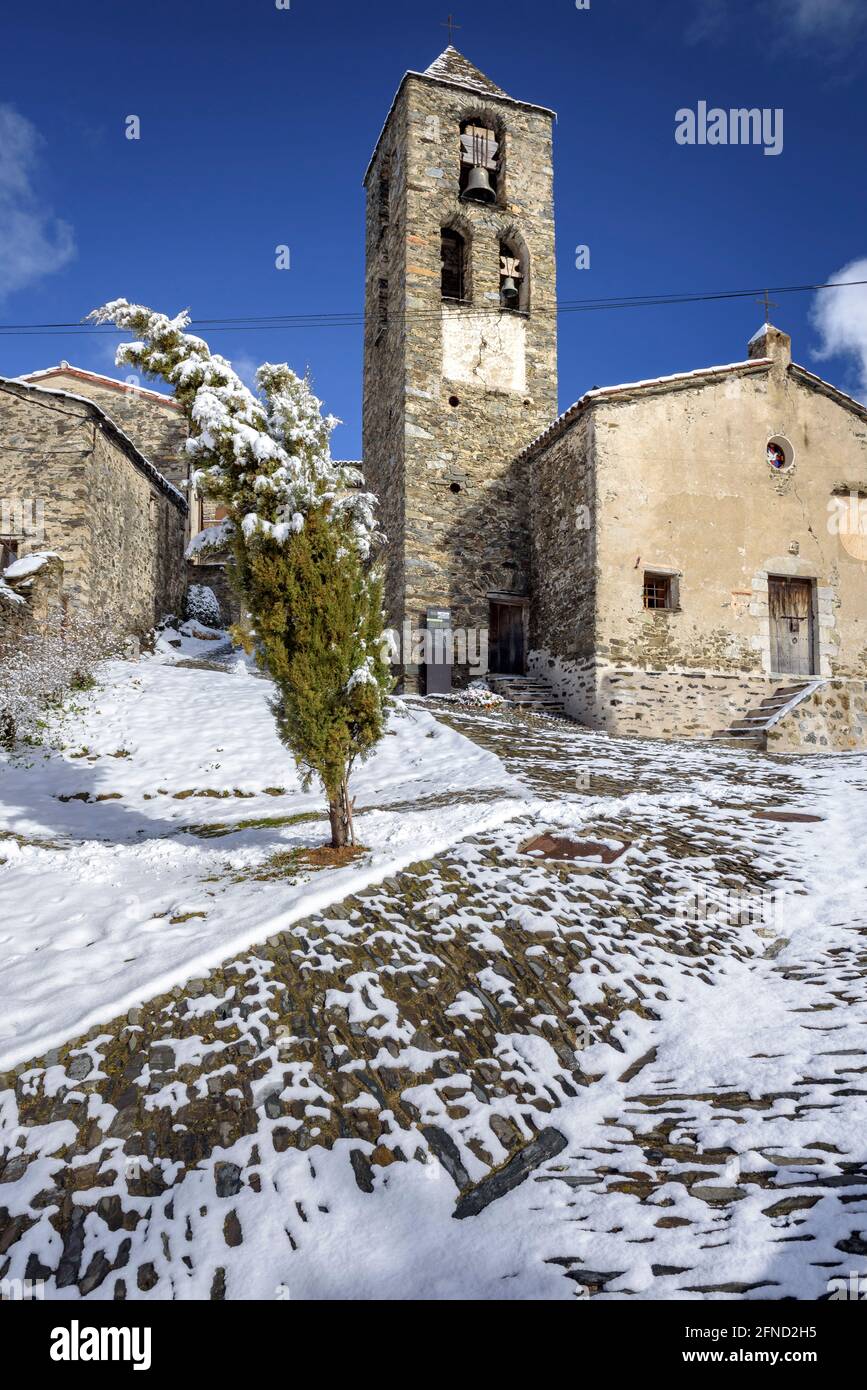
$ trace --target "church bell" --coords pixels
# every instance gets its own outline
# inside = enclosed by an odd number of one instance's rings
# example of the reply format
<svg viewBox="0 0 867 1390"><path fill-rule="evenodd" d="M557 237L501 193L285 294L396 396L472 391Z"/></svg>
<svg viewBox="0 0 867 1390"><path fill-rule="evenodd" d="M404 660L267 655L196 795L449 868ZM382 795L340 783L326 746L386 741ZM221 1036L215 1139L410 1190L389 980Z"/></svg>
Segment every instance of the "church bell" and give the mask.
<svg viewBox="0 0 867 1390"><path fill-rule="evenodd" d="M464 195L466 199L483 203L492 203L496 201L496 196L491 186L488 171L480 166L474 166L470 171Z"/></svg>
<svg viewBox="0 0 867 1390"><path fill-rule="evenodd" d="M504 278L501 287L501 296L505 303L512 305L519 299L519 291L515 279L511 275Z"/></svg>

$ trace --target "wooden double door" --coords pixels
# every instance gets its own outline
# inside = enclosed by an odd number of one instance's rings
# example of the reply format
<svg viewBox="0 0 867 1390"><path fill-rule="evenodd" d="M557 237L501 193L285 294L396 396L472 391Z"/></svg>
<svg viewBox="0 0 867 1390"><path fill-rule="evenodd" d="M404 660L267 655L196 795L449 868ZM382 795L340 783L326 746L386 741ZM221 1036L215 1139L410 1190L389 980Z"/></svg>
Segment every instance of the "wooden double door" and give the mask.
<svg viewBox="0 0 867 1390"><path fill-rule="evenodd" d="M769 598L771 653L771 666L774 673L808 677L815 674L816 666L814 605L814 586L811 580L788 578L769 578Z"/></svg>

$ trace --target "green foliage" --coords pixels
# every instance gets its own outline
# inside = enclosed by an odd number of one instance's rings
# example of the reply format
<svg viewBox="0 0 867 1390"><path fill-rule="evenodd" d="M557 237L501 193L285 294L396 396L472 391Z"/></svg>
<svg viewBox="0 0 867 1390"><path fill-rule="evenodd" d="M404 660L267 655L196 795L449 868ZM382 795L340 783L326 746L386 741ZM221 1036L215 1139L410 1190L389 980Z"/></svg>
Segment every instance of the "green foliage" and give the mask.
<svg viewBox="0 0 867 1390"><path fill-rule="evenodd" d="M328 503L307 514L305 527L280 547L267 540L249 548L247 559L249 603L256 618L259 658L278 686L274 709L281 738L294 753L306 785L315 773L321 778L330 802L336 801L355 760L372 751L384 732L383 702L390 685L390 673L380 651L382 592L378 579L368 579L357 553L346 545L342 525L331 520Z"/></svg>
<svg viewBox="0 0 867 1390"><path fill-rule="evenodd" d="M274 711L281 739L293 753L306 786L318 776L327 794L334 846L352 843L352 807L347 783L354 763L371 752L384 733L384 705L391 683L383 642L382 586L374 558L379 537L374 518L374 499L361 489L361 475L330 460L329 438L336 421L325 417L309 385L284 364L262 366L257 373L258 395L248 390L225 360L212 354L204 341L185 332L188 315L170 318L119 299L90 316L132 330L138 339L119 348L117 360L171 383L191 425L190 452L198 465L196 484L225 507L227 514L210 543L233 550L229 576L247 610L238 634L276 684Z"/></svg>

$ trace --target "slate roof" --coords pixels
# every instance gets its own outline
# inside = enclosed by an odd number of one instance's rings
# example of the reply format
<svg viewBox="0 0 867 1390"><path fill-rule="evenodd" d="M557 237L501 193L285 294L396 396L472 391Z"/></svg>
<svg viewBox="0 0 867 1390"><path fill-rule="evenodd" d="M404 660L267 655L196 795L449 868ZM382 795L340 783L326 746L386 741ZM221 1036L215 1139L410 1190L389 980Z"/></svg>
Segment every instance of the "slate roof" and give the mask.
<svg viewBox="0 0 867 1390"><path fill-rule="evenodd" d="M93 371L76 367L67 362L62 362L56 366L23 374L15 379L29 384L38 385L58 375L69 376L83 380L96 382L100 385L150 400L179 411L182 409L180 403L173 397L151 389L134 385Z"/></svg>
<svg viewBox="0 0 867 1390"><path fill-rule="evenodd" d="M424 76L431 77L469 88L480 93L512 101L508 94L478 69L453 46L449 45L444 51L425 71Z"/></svg>

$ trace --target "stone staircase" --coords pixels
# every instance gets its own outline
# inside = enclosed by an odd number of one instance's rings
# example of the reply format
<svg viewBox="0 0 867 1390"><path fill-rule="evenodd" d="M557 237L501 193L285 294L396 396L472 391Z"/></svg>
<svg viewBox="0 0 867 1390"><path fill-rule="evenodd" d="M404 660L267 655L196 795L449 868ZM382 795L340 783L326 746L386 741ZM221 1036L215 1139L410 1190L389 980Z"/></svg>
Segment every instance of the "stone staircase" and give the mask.
<svg viewBox="0 0 867 1390"><path fill-rule="evenodd" d="M770 726L778 720L784 710L794 707L810 694L821 682L815 678L781 687L762 701L760 705L747 711L745 716L734 721L728 729L716 731L712 736L715 741L755 750L764 751L767 745L767 733Z"/></svg>
<svg viewBox="0 0 867 1390"><path fill-rule="evenodd" d="M519 707L530 711L565 716L563 704L544 680L525 676L503 675L489 675L485 678L490 689Z"/></svg>

